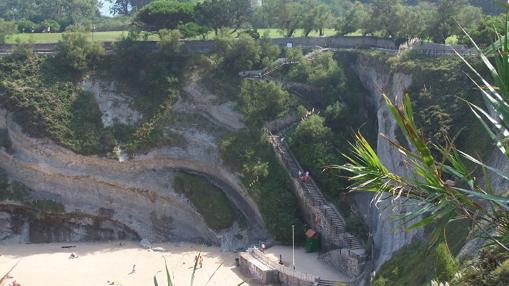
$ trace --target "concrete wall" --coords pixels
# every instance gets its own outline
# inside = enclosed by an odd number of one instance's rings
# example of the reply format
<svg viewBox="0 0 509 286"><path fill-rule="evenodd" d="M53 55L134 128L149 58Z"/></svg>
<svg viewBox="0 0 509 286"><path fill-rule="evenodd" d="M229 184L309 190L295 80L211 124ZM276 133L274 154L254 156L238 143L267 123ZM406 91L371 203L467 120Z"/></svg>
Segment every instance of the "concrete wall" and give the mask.
<svg viewBox="0 0 509 286"><path fill-rule="evenodd" d="M320 280L318 276L295 271L272 260L259 250L255 248L251 248L247 252L240 253L239 264L241 272L256 280L259 283L264 285L271 284L278 284L286 286L313 286Z"/></svg>
<svg viewBox="0 0 509 286"><path fill-rule="evenodd" d="M294 47L313 48L318 47L336 49L378 49L393 53L398 52L398 47L392 39L366 36L338 36L336 37L324 37L308 38L304 37L288 38L283 38L271 39L272 43L280 46L285 47L290 43ZM464 46L454 46L430 43L425 43L406 48L414 51L420 54L431 56L450 55L454 55L454 48L461 53L468 53L471 51ZM215 40L184 40L183 43L185 49L195 53L207 53L212 52L215 44ZM41 54L52 53L56 47L56 43L50 43L46 44L34 44L33 47L36 52ZM157 47L157 42L151 41L141 41L136 44L143 46L148 50L155 50ZM16 45L0 45L0 54L9 53ZM107 51L111 50L114 43L110 42L102 42L103 45Z"/></svg>
<svg viewBox="0 0 509 286"><path fill-rule="evenodd" d="M248 277L253 278L257 282L261 284L275 284L279 283L278 271L271 268L263 264L251 255L250 253L245 252L240 254L239 261L239 267L241 272Z"/></svg>
<svg viewBox="0 0 509 286"><path fill-rule="evenodd" d="M346 249L335 249L320 255L319 258L322 261L335 267L339 269L350 277L356 277L360 275L363 270L364 266L364 259L363 259L350 250Z"/></svg>

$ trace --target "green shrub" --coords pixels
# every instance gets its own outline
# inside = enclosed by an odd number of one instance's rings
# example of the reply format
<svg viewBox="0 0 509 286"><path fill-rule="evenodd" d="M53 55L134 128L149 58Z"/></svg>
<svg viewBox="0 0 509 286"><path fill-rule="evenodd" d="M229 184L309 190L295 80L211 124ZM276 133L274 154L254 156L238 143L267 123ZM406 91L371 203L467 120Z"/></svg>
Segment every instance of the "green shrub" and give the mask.
<svg viewBox="0 0 509 286"><path fill-rule="evenodd" d="M124 89L126 93L134 98L134 104L143 115L148 118L158 111L168 98L173 96L177 96L180 88L179 82L191 58L187 51L181 48L178 38L178 31L161 30L160 35L161 39L155 51L143 44L132 39L128 38L114 44L112 55L108 57L104 62L101 69L101 75L107 78L114 80L119 83L119 87Z"/></svg>
<svg viewBox="0 0 509 286"><path fill-rule="evenodd" d="M111 151L115 143L107 140L108 139L107 134L103 128L101 117L102 114L97 105L93 94L81 91L71 105L70 110L72 117L70 121L70 128L73 134L73 141L72 145L77 147L82 154L102 154Z"/></svg>
<svg viewBox="0 0 509 286"><path fill-rule="evenodd" d="M460 275L455 276L450 285L467 286L473 285L496 286L509 285L509 253L497 245L490 245L482 249L479 256L471 261L467 261L461 265Z"/></svg>
<svg viewBox="0 0 509 286"><path fill-rule="evenodd" d="M374 286L388 286L390 285L387 279L386 279L382 277L377 277L374 281Z"/></svg>
<svg viewBox="0 0 509 286"><path fill-rule="evenodd" d="M13 22L9 21L5 21L5 20L0 18L0 44L4 44L7 36L8 36L15 33L16 31L16 24Z"/></svg>
<svg viewBox="0 0 509 286"><path fill-rule="evenodd" d="M21 19L16 21L17 27L18 32L23 33L29 33L36 29L37 28L37 24L27 19L23 19L25 18Z"/></svg>
<svg viewBox="0 0 509 286"><path fill-rule="evenodd" d="M244 80L241 85L240 100L240 109L246 116L248 125L259 128L263 125L264 122L279 117L286 112L288 112L290 104L290 95L278 84L271 82L263 82L251 80Z"/></svg>
<svg viewBox="0 0 509 286"><path fill-rule="evenodd" d="M289 79L302 83L308 84L316 88L318 90L312 94L313 97L311 101L313 105L324 108L329 105L339 100L342 93L345 92L346 82L345 74L342 68L334 58L332 52L327 52L316 55L311 58L297 57L298 63L290 67L288 73Z"/></svg>
<svg viewBox="0 0 509 286"><path fill-rule="evenodd" d="M175 176L174 186L175 192L184 194L192 203L197 209L202 216L209 227L214 230L218 231L230 227L238 216L238 211L225 195L222 190L212 184L204 178L199 176L182 173Z"/></svg>
<svg viewBox="0 0 509 286"><path fill-rule="evenodd" d="M333 197L337 197L337 191L343 189L341 183L335 175L330 172L323 172L325 167L338 163L339 158L332 144L333 138L332 130L325 125L325 120L318 115L313 115L308 118L300 122L289 134L288 142L292 151L305 170L310 172L312 177L315 178L325 194Z"/></svg>
<svg viewBox="0 0 509 286"><path fill-rule="evenodd" d="M84 75L84 73L93 68L98 64L105 52L101 44L89 41L84 33L79 31L69 31L62 34L62 40L58 42L56 50L56 58L62 70L60 71L64 74L69 73L75 81L79 79Z"/></svg>
<svg viewBox="0 0 509 286"><path fill-rule="evenodd" d="M439 272L446 270L445 277L456 271L450 268L450 259L453 259L453 255L458 253L463 246L469 231L469 224L465 221L455 221L448 224L446 230L447 244L452 254L448 251L444 254L443 245L439 255L437 249L439 245L430 245L429 241L435 238L431 234L426 234L423 240L414 241L410 244L403 247L392 255L392 257L381 266L377 274L376 279L381 278L389 285L393 286L420 285L429 285L431 280L440 275ZM464 284L467 285L485 285L483 284ZM442 258L437 257L442 254ZM458 285L454 283L450 285Z"/></svg>
<svg viewBox="0 0 509 286"><path fill-rule="evenodd" d="M23 128L27 132L33 136L40 137L48 137L60 144L82 154L103 154L111 151L115 142L109 138L108 133L102 126L101 113L92 94L83 92L71 82L55 79L56 75L51 73L51 69L54 63L50 59L43 57L21 57L13 56L0 59L0 89L4 92L0 93L0 103L15 114L15 119Z"/></svg>
<svg viewBox="0 0 509 286"><path fill-rule="evenodd" d="M237 39L229 38L222 38L217 40L215 44L215 51L221 60L219 66L221 71L231 75L236 75L241 71L248 70L261 69L274 61L280 55L280 49L271 43L269 39L263 38L258 41L247 35L243 34Z"/></svg>
<svg viewBox="0 0 509 286"><path fill-rule="evenodd" d="M60 31L60 24L56 21L52 19L45 19L39 26L39 31L44 32L50 32L55 33Z"/></svg>
<svg viewBox="0 0 509 286"><path fill-rule="evenodd" d="M436 262L435 266L436 280L442 282L446 282L451 280L457 271L458 266L454 258L449 251L448 246L444 243L440 243L436 248Z"/></svg>
<svg viewBox="0 0 509 286"><path fill-rule="evenodd" d="M226 137L220 144L220 149L222 157L226 163L237 171L242 173L242 181L257 204L267 228L276 241L286 244L290 244L292 240L291 231L291 225L295 224L296 241L301 244L304 240L304 228L299 211L297 199L292 191L291 186L287 172L277 160L272 148L264 136L257 132L249 133L246 132Z"/></svg>

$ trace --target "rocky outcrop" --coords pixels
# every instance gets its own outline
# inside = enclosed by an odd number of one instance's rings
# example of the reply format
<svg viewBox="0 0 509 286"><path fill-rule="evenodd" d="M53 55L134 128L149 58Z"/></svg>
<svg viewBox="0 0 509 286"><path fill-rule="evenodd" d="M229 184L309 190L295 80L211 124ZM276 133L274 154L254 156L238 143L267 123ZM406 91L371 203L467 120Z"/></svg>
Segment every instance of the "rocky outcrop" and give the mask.
<svg viewBox="0 0 509 286"><path fill-rule="evenodd" d="M374 268L377 269L392 256L394 252L411 242L413 238L422 234L422 230L406 231L399 221L394 220L395 215L404 213L406 209L413 207L412 202L399 200L384 200L376 202L372 201L373 195L365 193L354 195L360 211L369 225L374 244L374 255L373 260ZM378 59L360 55L354 68L363 84L370 92L372 104L377 113L378 125L378 132L396 141L402 137L396 134L398 129L397 124L391 116L382 96L383 93L398 103L404 94L405 90L409 88L412 82L412 75L403 73L393 73L385 63ZM382 162L391 171L403 176L410 174L406 168L401 155L388 141L379 135L377 142L377 153Z"/></svg>
<svg viewBox="0 0 509 286"><path fill-rule="evenodd" d="M152 241L181 240L220 244L222 235L208 228L200 214L193 208L187 199L173 191L173 175L179 171L188 171L202 175L221 186L227 196L245 216L249 227L248 237L250 241L266 237L263 221L255 203L249 196L238 179L217 161L210 161L211 157L203 156L198 152L184 148L170 148L162 152L153 152L124 162L93 156L81 156L61 147L46 139L37 139L27 136L13 120L9 113L0 120L0 124L7 128L12 145L9 152L3 148L0 152L0 165L10 177L25 184L37 193L51 194L52 198L65 206L66 212L76 212L95 215L102 211L107 210L112 220L117 221L135 232L138 236Z"/></svg>
<svg viewBox="0 0 509 286"><path fill-rule="evenodd" d="M142 119L142 114L130 107L132 103L130 98L125 96L121 96L121 94L114 82L106 82L96 79L84 80L81 85L82 89L93 94L100 110L103 113L101 118L104 126L106 127L111 126L117 123L132 125L138 122Z"/></svg>
<svg viewBox="0 0 509 286"><path fill-rule="evenodd" d="M92 215L76 212L69 213L49 212L42 211L19 204L5 202L0 204L0 240L21 243L73 242L88 241L134 240L139 239L138 235L133 231L124 225L109 218L106 213L96 215Z"/></svg>
<svg viewBox="0 0 509 286"><path fill-rule="evenodd" d="M217 102L219 101L218 97L207 90L195 80L191 80L184 85L183 89L188 96L185 100L181 98L174 106L175 111L187 113L200 113L209 120L220 126L230 130L237 130L245 128L244 119L241 113L234 110L235 103L229 101L225 102Z"/></svg>

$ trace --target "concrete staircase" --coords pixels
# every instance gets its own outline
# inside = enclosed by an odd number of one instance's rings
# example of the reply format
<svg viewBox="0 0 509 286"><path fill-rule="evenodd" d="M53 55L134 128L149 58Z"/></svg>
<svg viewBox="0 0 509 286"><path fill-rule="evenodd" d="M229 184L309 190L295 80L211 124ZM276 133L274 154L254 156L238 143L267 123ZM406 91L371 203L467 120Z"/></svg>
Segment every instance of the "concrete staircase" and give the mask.
<svg viewBox="0 0 509 286"><path fill-rule="evenodd" d="M326 252L321 255L324 261L338 267L342 272L351 277L361 277L366 259L365 249L363 243L355 236L347 232L345 228L346 224L344 217L334 205L328 203L315 181L312 178L304 182L298 179L298 175L299 171L303 172L304 170L291 152L289 147L285 142L281 142L282 135L296 123L295 120L278 126L278 129L269 130L269 139L278 158L294 181L294 190L306 216L306 221L321 235L322 247ZM261 70L240 72L240 76L254 80L264 80L277 81L271 77L271 73L279 69L283 66L294 63L286 59L282 58L273 63L270 67ZM320 48L308 54L304 57L311 59L320 54L329 50ZM322 286L337 285L336 281L319 280ZM303 95L291 88L286 89L302 99Z"/></svg>
<svg viewBox="0 0 509 286"><path fill-rule="evenodd" d="M327 221L327 225L332 226L325 231L328 233L322 233L336 248L344 248L354 250L359 250L364 249L360 240L345 231L345 220L339 211L333 206L328 203L314 180L312 178L306 182L298 181L304 191L304 195L311 205L317 208L322 212L323 216ZM290 152L289 148L286 143L281 143L280 136L276 135L270 136L271 142L274 148L279 155L283 164L292 178L297 178L299 170L302 171L303 169L295 158Z"/></svg>

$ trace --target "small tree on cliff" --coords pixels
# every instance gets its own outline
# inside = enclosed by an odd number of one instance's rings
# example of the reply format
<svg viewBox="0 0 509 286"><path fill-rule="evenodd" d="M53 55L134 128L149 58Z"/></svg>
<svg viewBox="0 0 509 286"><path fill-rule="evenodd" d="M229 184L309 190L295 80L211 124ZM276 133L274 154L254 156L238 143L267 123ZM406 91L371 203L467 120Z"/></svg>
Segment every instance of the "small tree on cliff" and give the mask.
<svg viewBox="0 0 509 286"><path fill-rule="evenodd" d="M104 48L98 42L92 42L88 40L86 34L80 31L70 31L62 34L62 40L58 42L56 52L56 59L64 73L68 73L76 80L80 78L86 71L95 67L100 61L105 52Z"/></svg>

